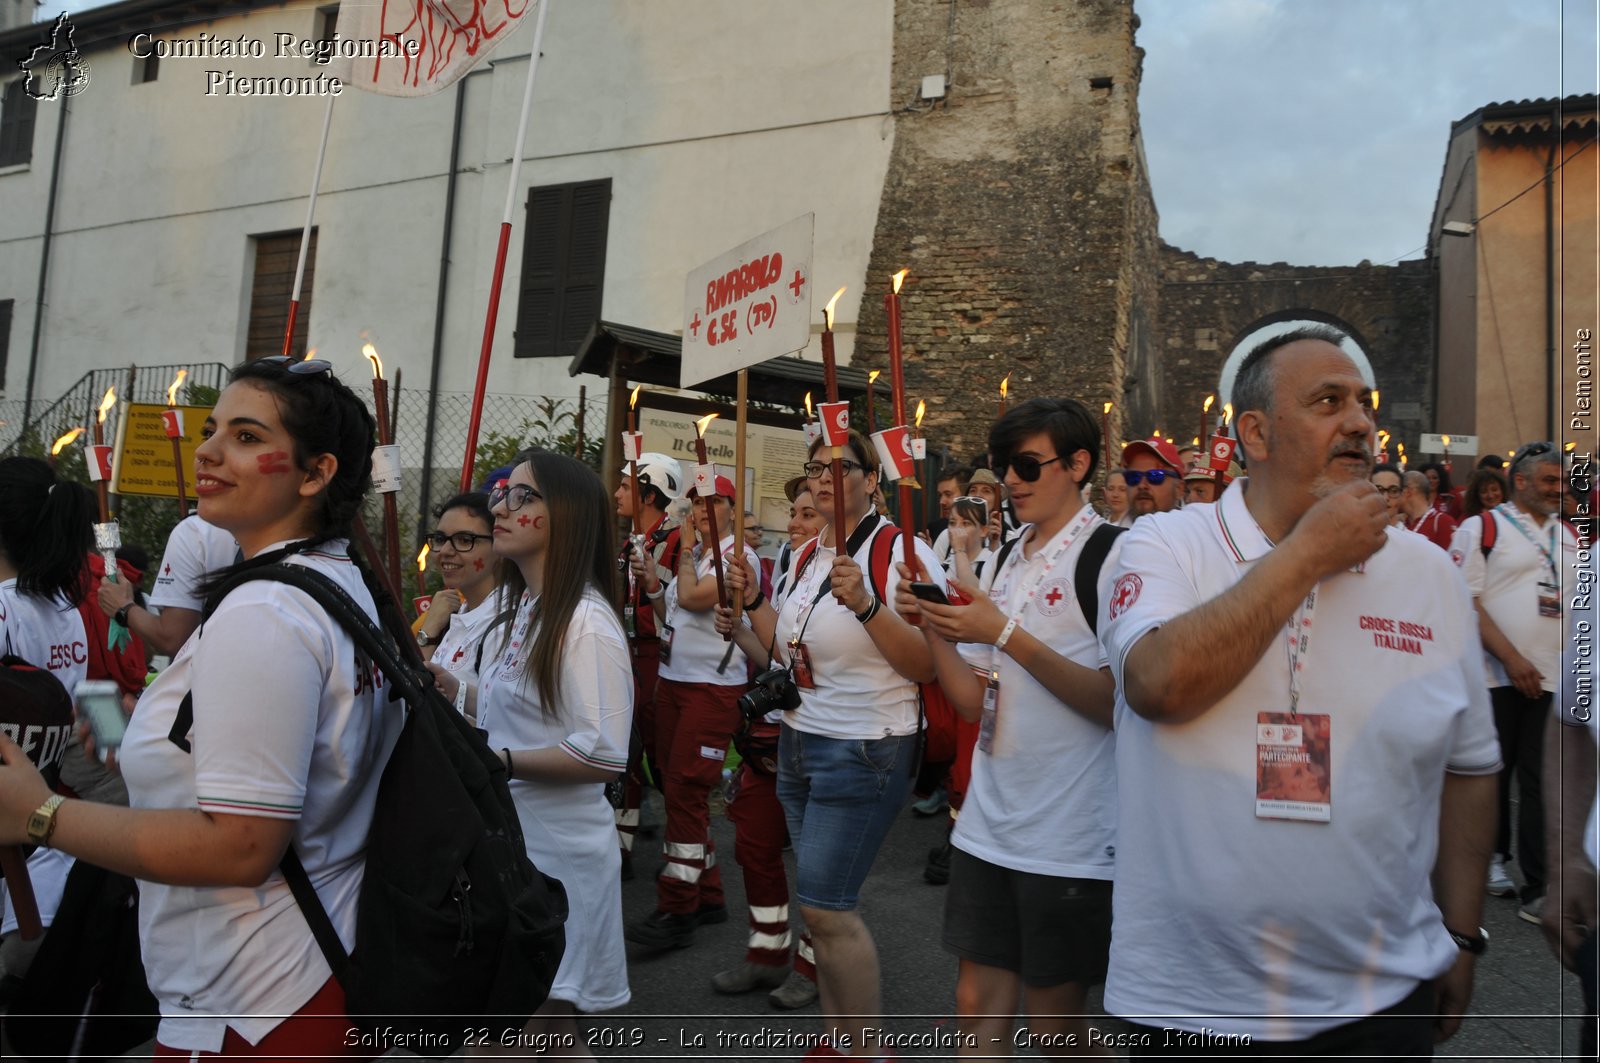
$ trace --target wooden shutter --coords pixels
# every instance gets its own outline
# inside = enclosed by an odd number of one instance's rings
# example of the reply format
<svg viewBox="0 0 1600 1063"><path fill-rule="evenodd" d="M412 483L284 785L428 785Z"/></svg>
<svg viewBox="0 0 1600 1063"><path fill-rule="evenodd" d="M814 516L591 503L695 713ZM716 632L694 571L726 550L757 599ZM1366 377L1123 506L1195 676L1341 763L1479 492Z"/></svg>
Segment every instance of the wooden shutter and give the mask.
<svg viewBox="0 0 1600 1063"><path fill-rule="evenodd" d="M14 300L0 300L0 390L4 389L5 385L11 327L14 309Z"/></svg>
<svg viewBox="0 0 1600 1063"><path fill-rule="evenodd" d="M601 312L611 181L607 180L534 188L529 192L514 353L516 357L571 357Z"/></svg>
<svg viewBox="0 0 1600 1063"><path fill-rule="evenodd" d="M24 80L20 79L8 83L0 97L0 167L30 163L37 105L35 100L26 94Z"/></svg>
<svg viewBox="0 0 1600 1063"><path fill-rule="evenodd" d="M283 354L283 341L302 232L296 230L287 233L269 234L253 237L256 252L245 360L251 361L267 356ZM311 235L291 354L304 357L310 318L318 231L314 226Z"/></svg>

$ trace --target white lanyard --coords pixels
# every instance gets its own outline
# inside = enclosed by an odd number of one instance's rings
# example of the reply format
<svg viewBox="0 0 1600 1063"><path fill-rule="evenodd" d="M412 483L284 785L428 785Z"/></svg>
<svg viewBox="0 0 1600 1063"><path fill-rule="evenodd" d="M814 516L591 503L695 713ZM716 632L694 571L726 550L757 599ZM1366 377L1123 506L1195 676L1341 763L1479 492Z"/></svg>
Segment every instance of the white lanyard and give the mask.
<svg viewBox="0 0 1600 1063"><path fill-rule="evenodd" d="M1518 514L1503 503L1495 510L1502 514L1541 554L1547 566L1552 584L1558 582L1556 565L1554 559L1558 519L1553 515L1546 520L1549 525L1549 545L1548 549L1526 526Z"/></svg>
<svg viewBox="0 0 1600 1063"><path fill-rule="evenodd" d="M1020 581L1008 596L1007 611L1011 614L1005 627L993 645L998 649L1002 649L1020 622L1022 617L1037 595L1050 573L1088 527L1094 523L1098 515L1091 507L1085 505L1069 527L1067 533L1061 542L1046 558L1042 568L1027 590L1026 598L1018 606L1017 599L1024 586ZM1025 553L1026 547L1025 543L1017 552ZM1024 556L1023 564L1029 563ZM999 578L1001 574L997 572L995 578Z"/></svg>
<svg viewBox="0 0 1600 1063"><path fill-rule="evenodd" d="M1289 710L1291 715L1297 714L1300 695L1300 678L1309 657L1309 648L1311 641L1313 618L1319 584L1313 587L1300 608L1290 620L1287 634L1289 669Z"/></svg>

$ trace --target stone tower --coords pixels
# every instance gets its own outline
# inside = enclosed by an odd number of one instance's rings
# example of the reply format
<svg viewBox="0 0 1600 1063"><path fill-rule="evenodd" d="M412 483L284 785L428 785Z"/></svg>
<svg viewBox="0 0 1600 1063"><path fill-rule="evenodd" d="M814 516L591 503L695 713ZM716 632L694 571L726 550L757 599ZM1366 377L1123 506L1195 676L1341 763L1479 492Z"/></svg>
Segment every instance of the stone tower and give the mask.
<svg viewBox="0 0 1600 1063"><path fill-rule="evenodd" d="M1151 333L1159 290L1157 222L1139 130L1138 99L1142 54L1134 39L1138 21L1128 0L896 0L891 94L895 140L877 222L854 364L887 367L884 296L891 273L910 268L901 299L908 401L927 400L926 434L961 461L983 451L1001 380L1009 371L1011 401L1051 394L1079 398L1099 417L1104 401L1113 401L1112 426L1149 424L1161 402ZM925 98L922 81L929 75L945 76L944 98Z"/></svg>

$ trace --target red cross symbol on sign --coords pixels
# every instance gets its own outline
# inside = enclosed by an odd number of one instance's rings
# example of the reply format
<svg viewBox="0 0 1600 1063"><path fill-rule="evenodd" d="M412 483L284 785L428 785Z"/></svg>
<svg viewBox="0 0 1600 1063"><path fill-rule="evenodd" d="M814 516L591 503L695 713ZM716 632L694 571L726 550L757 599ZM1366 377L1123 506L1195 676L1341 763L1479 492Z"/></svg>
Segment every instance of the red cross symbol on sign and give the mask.
<svg viewBox="0 0 1600 1063"><path fill-rule="evenodd" d="M788 285L794 293L795 298L799 299L805 283L805 279L800 271L796 270L792 282Z"/></svg>
<svg viewBox="0 0 1600 1063"><path fill-rule="evenodd" d="M164 566L163 575L170 575L171 571L171 567L169 563Z"/></svg>
<svg viewBox="0 0 1600 1063"><path fill-rule="evenodd" d="M698 330L702 322L697 311L690 324L692 336L698 338Z"/></svg>
<svg viewBox="0 0 1600 1063"><path fill-rule="evenodd" d="M1054 606L1061 601L1064 596L1060 588L1054 588L1044 597L1047 604Z"/></svg>

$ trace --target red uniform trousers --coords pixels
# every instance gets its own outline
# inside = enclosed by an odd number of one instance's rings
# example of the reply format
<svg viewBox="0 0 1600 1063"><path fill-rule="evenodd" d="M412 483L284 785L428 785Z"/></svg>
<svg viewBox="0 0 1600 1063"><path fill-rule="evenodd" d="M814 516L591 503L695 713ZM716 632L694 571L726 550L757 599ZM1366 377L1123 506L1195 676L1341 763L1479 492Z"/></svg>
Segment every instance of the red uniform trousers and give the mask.
<svg viewBox="0 0 1600 1063"><path fill-rule="evenodd" d="M652 771L656 771L656 740L654 699L659 669L659 640L652 638L636 638L629 639L635 684L634 709L634 726L641 739L642 757L631 757L623 781L622 807L614 811L620 847L625 859L631 854L639 824L645 776L644 759L649 759Z"/></svg>
<svg viewBox="0 0 1600 1063"><path fill-rule="evenodd" d="M735 824L735 858L742 871L749 910L749 940L745 960L753 964L772 966L788 966L791 940L787 875L781 852L787 837L786 819L776 792L776 776L755 770L745 761L737 778L736 794L727 805L729 819ZM802 933L799 950L795 953L795 969L815 981L814 959L808 934Z"/></svg>
<svg viewBox="0 0 1600 1063"><path fill-rule="evenodd" d="M656 766L667 808L663 850L668 864L657 880L658 911L689 915L704 907L725 904L720 871L716 864L710 829L709 796L713 787L720 785L725 754L739 720L738 699L747 688L744 684L727 686L660 679L656 691Z"/></svg>
<svg viewBox="0 0 1600 1063"><path fill-rule="evenodd" d="M973 757L980 730L980 720L968 721L958 716L956 728L956 756L949 773L948 800L953 817L963 803L965 793L970 783Z"/></svg>
<svg viewBox="0 0 1600 1063"><path fill-rule="evenodd" d="M217 1053L174 1049L157 1042L152 1053L152 1058L211 1059L248 1058L279 1059L373 1058L381 1054L379 1048L360 1043L364 1038L350 1036L354 1028L347 1017L344 992L335 978L331 977L310 1000L266 1035L261 1042L253 1046L231 1028L226 1031L221 1051Z"/></svg>

